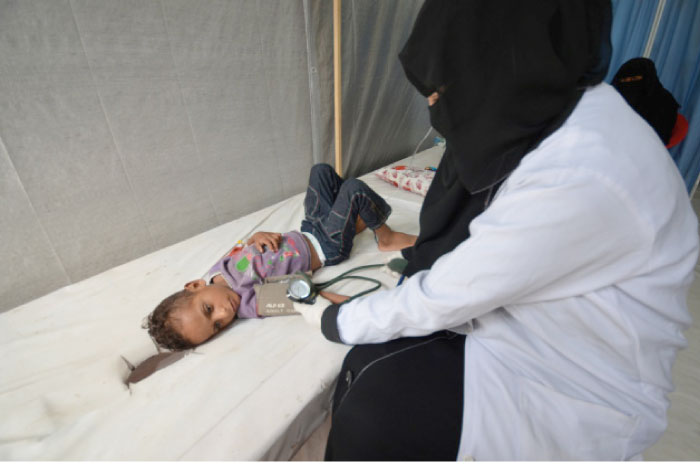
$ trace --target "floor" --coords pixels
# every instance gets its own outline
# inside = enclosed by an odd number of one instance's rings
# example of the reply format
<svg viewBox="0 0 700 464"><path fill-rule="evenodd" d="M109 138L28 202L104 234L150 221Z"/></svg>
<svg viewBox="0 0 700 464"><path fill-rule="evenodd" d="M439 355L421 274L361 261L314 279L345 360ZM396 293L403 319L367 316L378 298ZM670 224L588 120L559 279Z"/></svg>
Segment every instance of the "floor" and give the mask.
<svg viewBox="0 0 700 464"><path fill-rule="evenodd" d="M689 309L693 318L693 325L685 334L688 341L688 347L679 353L673 371L674 382L676 389L670 396L671 404L668 416L668 428L660 440L643 454L646 461L700 461L700 263L695 268L695 280L688 296ZM307 441L292 460L310 461L322 460L326 439L331 425L329 418ZM700 193L696 193L692 201L696 213L700 218Z"/></svg>

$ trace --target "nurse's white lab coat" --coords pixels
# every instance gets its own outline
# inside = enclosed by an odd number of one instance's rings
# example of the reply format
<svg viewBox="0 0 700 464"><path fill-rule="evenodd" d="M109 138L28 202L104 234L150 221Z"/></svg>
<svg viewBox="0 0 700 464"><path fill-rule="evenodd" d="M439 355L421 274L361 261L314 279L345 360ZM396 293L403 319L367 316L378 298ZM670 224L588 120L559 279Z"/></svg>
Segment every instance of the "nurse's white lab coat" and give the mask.
<svg viewBox="0 0 700 464"><path fill-rule="evenodd" d="M672 390L671 369L677 350L686 345L682 332L690 323L686 300L698 254L697 220L678 170L657 135L608 84L601 84L587 91L566 123L526 156L500 189L489 207L471 223L471 237L438 260L429 271L419 272L394 289L369 296L341 306L336 325L341 339L348 344L376 343L404 336L426 335L442 328L466 327L463 425L459 457L472 456L478 460L562 459L613 460L634 457L659 439L666 427L667 393Z"/></svg>

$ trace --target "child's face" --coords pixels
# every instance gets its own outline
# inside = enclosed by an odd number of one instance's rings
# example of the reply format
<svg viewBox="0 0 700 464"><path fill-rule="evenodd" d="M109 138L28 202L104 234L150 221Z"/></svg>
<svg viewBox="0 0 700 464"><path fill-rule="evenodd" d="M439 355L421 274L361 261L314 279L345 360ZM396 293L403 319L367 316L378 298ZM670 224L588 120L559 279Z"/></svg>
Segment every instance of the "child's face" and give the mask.
<svg viewBox="0 0 700 464"><path fill-rule="evenodd" d="M175 310L172 314L174 328L188 341L195 345L201 344L230 324L233 320L240 304L240 296L226 285L214 283L207 285L205 281L201 279L186 284L185 289L193 293L187 304Z"/></svg>

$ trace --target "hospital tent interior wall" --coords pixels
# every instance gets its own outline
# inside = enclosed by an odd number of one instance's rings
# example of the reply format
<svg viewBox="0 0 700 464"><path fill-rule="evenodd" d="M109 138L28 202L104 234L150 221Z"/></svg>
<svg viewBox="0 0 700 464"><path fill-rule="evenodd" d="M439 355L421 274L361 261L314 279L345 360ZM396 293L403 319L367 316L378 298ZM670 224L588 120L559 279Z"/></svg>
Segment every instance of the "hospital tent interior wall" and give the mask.
<svg viewBox="0 0 700 464"><path fill-rule="evenodd" d="M0 0L0 260L3 270L0 280L0 312L197 234L303 191L312 163L333 162L333 59L332 2L324 0L259 1L255 0ZM345 0L342 4L343 173L353 177L411 154L430 127L424 101L405 79L397 57L422 3L418 0Z"/></svg>
<svg viewBox="0 0 700 464"><path fill-rule="evenodd" d="M332 1L317 0L260 1L252 0L25 0L0 0L0 261L8 271L0 279L0 312L301 192L310 166L318 162L333 162L333 92ZM430 126L424 101L405 79L397 58L421 4L421 0L345 0L342 4L343 173L354 177L410 154ZM657 0L646 2L615 0L610 75L626 60L643 54L658 12L662 11L651 53L663 83L673 93L692 126L688 138L671 152L691 191L700 170L700 119L697 115L700 37L696 24L700 10L694 0Z"/></svg>

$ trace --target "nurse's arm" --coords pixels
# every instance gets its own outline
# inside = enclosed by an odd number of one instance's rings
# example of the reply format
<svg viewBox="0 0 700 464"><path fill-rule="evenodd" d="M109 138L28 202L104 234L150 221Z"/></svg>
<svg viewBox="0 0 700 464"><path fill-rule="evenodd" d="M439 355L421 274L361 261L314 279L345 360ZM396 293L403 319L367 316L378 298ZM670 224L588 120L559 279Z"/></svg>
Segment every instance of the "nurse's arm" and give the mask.
<svg viewBox="0 0 700 464"><path fill-rule="evenodd" d="M617 190L582 170L564 169L541 172L542 179L534 178L526 185L504 190L483 213L472 221L470 238L436 261L430 270L418 272L400 286L340 305L329 306L323 314L322 330L328 339L349 344L376 343L406 336L419 336L458 326L500 307L581 295L626 277L642 268L649 253L651 228ZM547 180L566 177L566 184L562 186Z"/></svg>

